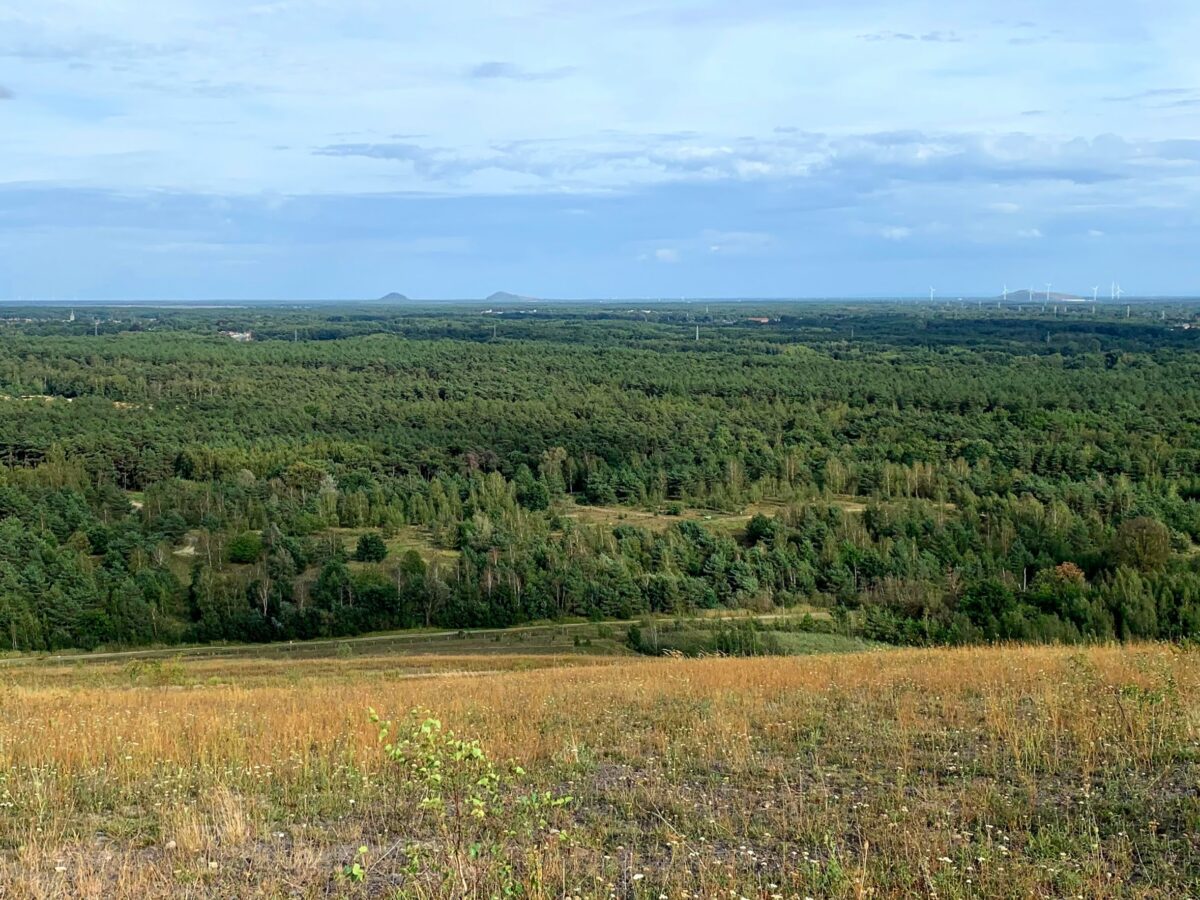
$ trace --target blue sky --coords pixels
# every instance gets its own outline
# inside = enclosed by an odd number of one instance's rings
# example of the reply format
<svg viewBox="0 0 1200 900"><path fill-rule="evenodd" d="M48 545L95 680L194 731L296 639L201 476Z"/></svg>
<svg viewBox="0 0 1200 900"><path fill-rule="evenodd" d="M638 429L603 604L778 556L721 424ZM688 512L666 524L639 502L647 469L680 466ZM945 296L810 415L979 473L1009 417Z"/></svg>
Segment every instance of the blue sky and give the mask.
<svg viewBox="0 0 1200 900"><path fill-rule="evenodd" d="M753 0L706 2L551 0L431 3L356 0L0 0L0 297L30 299L368 298L395 290L420 298L479 297L500 289L546 297L857 296L989 293L1047 283L1077 292L1118 278L1132 294L1200 294L1200 4L1187 0L1058 2Z"/></svg>

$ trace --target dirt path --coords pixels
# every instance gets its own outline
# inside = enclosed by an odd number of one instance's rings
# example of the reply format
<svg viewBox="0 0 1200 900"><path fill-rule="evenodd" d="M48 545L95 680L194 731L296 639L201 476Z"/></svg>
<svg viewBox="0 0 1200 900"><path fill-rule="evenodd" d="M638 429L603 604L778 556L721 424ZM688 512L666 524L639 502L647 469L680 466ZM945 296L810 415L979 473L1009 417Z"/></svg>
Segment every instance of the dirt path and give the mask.
<svg viewBox="0 0 1200 900"><path fill-rule="evenodd" d="M429 631L404 631L349 637L255 644L189 646L141 650L67 653L42 656L30 655L0 659L0 667L75 662L87 663L121 660L168 658L218 658L228 656L254 657L257 652L267 656L289 647L307 650L324 646L335 647L339 645L366 646L383 643L416 644L442 639L486 637L499 634L514 635L552 630L576 630L601 626L626 627L641 620L626 619L595 622L532 625L520 627ZM802 615L800 611L763 614L704 617L699 621L734 621L747 618L768 621Z"/></svg>

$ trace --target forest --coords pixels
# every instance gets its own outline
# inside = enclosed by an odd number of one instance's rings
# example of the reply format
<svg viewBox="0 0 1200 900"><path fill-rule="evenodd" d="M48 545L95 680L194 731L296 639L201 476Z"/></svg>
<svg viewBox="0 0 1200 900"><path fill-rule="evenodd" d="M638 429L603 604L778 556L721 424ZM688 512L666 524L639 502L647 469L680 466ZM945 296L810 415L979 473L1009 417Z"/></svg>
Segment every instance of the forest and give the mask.
<svg viewBox="0 0 1200 900"><path fill-rule="evenodd" d="M553 304L483 311L478 305L269 305L214 309L9 307L0 312L0 650L35 651L193 642L294 640L414 627L467 628L555 620L687 616L704 610L821 608L849 635L896 644L1193 639L1200 629L1200 306L1184 304L1009 306L970 304L662 303Z"/></svg>

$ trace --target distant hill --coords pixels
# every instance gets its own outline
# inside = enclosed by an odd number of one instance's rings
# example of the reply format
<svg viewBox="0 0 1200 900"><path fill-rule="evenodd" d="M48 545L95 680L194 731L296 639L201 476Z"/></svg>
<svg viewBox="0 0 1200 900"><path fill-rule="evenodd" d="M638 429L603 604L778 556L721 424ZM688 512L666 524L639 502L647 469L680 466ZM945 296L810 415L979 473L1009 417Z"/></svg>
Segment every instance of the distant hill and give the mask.
<svg viewBox="0 0 1200 900"><path fill-rule="evenodd" d="M1007 295L1008 302L1047 302L1047 293L1044 291L1023 289L1015 291L1009 291ZM1081 301L1087 299L1079 295L1067 293L1051 291L1049 297L1049 302L1062 302ZM1003 299L1002 294L994 299Z"/></svg>
<svg viewBox="0 0 1200 900"><path fill-rule="evenodd" d="M391 292L380 298L380 302L405 302L410 300L410 298L402 293L395 292Z"/></svg>
<svg viewBox="0 0 1200 900"><path fill-rule="evenodd" d="M526 302L535 301L539 298L529 296L519 295L503 291L498 291L493 293L486 298L487 302L495 303L514 302Z"/></svg>

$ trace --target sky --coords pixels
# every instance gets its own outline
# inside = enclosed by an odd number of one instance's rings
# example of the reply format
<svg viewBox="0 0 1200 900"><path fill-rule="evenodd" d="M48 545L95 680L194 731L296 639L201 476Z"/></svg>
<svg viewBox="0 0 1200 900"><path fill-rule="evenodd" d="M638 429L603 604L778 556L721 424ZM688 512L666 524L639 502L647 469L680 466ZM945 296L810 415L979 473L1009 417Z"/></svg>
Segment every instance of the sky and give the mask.
<svg viewBox="0 0 1200 900"><path fill-rule="evenodd" d="M370 298L395 290L416 298L475 298L500 290L551 298L920 296L990 295L1031 287L1106 295L1115 279L1132 295L1200 295L1200 5L1193 0L957 0L696 0L459 0L447 3L342 0L0 0L0 298L59 300Z"/></svg>

